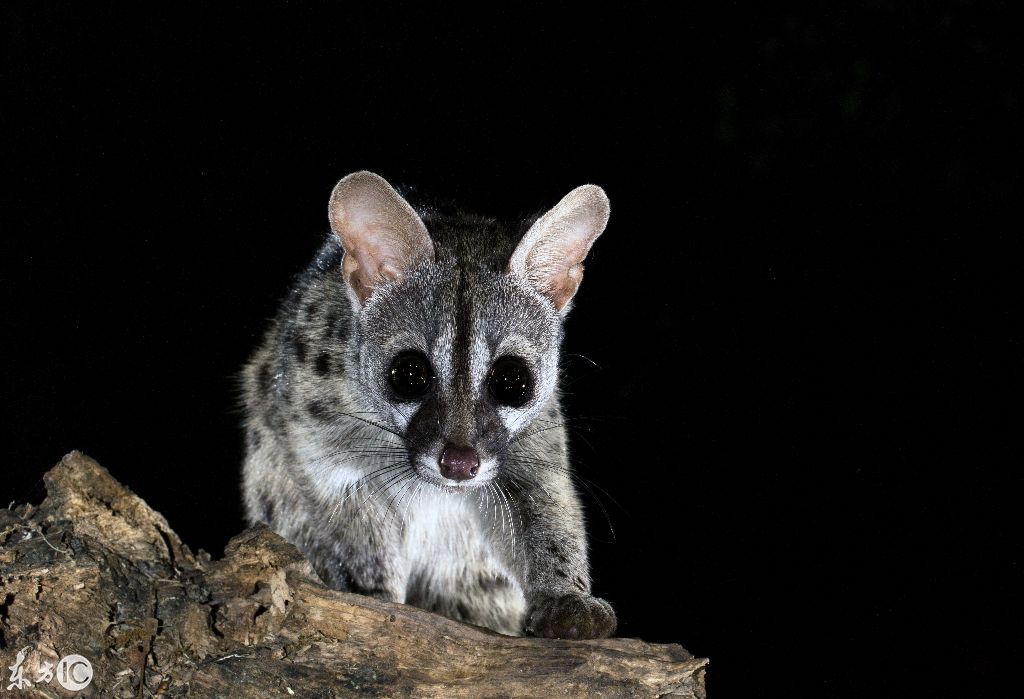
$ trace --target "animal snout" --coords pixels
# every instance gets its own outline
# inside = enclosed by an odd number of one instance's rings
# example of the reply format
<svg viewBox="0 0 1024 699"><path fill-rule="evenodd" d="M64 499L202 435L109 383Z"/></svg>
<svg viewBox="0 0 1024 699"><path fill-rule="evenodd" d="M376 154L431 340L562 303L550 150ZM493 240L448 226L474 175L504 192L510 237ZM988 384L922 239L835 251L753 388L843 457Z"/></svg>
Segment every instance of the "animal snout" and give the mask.
<svg viewBox="0 0 1024 699"><path fill-rule="evenodd" d="M470 479L476 476L479 470L480 460L476 450L470 447L462 447L449 443L445 447L440 456L439 465L441 475L451 480L462 481Z"/></svg>

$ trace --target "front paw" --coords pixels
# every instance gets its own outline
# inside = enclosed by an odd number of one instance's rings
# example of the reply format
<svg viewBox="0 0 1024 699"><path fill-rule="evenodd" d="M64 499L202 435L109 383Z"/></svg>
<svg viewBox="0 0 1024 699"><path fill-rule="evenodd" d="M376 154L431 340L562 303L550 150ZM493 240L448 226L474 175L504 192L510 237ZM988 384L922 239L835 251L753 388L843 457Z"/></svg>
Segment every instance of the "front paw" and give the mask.
<svg viewBox="0 0 1024 699"><path fill-rule="evenodd" d="M578 594L568 594L558 597L546 597L533 604L527 617L526 630L530 635L550 638L583 639L605 638L613 634L617 625L616 616L610 604L604 600L596 597Z"/></svg>

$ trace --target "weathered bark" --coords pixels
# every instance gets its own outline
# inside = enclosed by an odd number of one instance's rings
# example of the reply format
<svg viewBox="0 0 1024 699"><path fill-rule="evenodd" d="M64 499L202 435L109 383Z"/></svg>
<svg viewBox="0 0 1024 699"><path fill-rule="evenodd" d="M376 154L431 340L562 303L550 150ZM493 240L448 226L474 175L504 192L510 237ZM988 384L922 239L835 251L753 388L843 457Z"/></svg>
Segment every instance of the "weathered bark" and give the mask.
<svg viewBox="0 0 1024 699"><path fill-rule="evenodd" d="M93 680L78 695L112 697L177 696L218 697L565 697L704 697L704 659L694 658L678 645L655 645L632 639L573 641L507 637L407 606L326 589L297 549L263 526L250 528L231 540L221 561L189 552L165 520L85 455L70 453L44 477L49 495L39 507L24 505L0 511L0 649L5 666L23 649L24 696L75 696L55 680L34 682L46 662L56 665L61 657L77 653L92 662ZM11 684L6 670L0 692Z"/></svg>

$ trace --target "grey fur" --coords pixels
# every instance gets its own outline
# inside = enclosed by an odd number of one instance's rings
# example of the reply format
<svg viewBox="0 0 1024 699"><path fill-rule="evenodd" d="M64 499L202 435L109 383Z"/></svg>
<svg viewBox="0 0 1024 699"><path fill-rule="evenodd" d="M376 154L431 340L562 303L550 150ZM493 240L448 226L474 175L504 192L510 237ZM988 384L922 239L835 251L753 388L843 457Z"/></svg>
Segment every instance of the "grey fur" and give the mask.
<svg viewBox="0 0 1024 699"><path fill-rule="evenodd" d="M531 260L517 242L544 239L543 263L557 274L573 269L570 296L582 273L581 260L607 221L607 198L593 184L576 190L559 205L578 207L566 215L546 214L527 232L475 215L418 212L432 240L420 241L414 225L400 224L397 264L376 275L365 273L375 262L361 258L363 280L372 279L372 294L350 279L341 240L353 248L360 239L336 228L348 225L336 199L355 183L372 185L374 198L398 197L383 180L369 173L356 173L338 183L331 211L335 231L291 291L243 373L247 453L242 484L249 523L265 522L304 551L327 585L415 605L505 633L568 637L603 637L615 632L615 615L608 603L592 596L582 507L570 479L568 451L557 386L566 279L545 285L537 270L512 269L510 259ZM534 377L534 396L521 410L497 406L487 393L486 373L495 359L510 353L525 359ZM410 348L425 353L436 373L435 386L420 402L397 402L386 375L394 355ZM446 480L436 467L441 448L450 441L475 447L482 457L479 476L459 484ZM537 230L544 221L569 221L581 206L595 212L586 236L568 236L565 266L552 263L560 230ZM398 201L383 202L407 219Z"/></svg>

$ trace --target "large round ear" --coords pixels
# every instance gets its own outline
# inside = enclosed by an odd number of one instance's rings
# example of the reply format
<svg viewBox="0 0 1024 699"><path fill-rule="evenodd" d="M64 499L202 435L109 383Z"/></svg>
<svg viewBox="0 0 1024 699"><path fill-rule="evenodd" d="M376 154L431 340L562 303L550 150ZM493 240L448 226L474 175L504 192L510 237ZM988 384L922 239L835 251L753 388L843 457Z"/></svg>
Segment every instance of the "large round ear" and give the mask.
<svg viewBox="0 0 1024 699"><path fill-rule="evenodd" d="M525 280L550 299L559 313L566 314L583 276L583 261L593 243L606 227L610 212L609 200L603 189L589 183L574 189L555 206L534 223L524 236L510 259L509 272Z"/></svg>
<svg viewBox="0 0 1024 699"><path fill-rule="evenodd" d="M348 175L337 183L331 195L329 205L329 218L333 232L339 237L345 253L342 268L344 278L357 302L362 305L379 285L399 279L423 261L434 260L434 248L425 225L412 207L380 176L365 170Z"/></svg>

